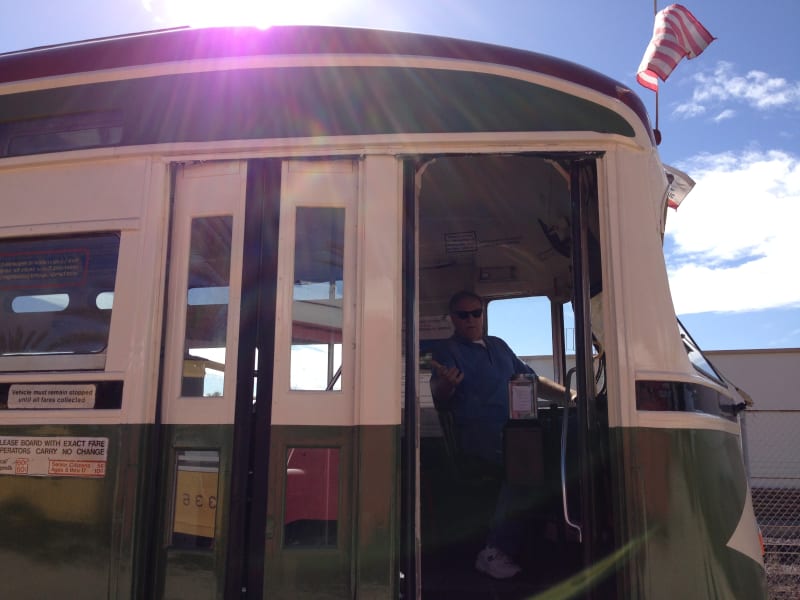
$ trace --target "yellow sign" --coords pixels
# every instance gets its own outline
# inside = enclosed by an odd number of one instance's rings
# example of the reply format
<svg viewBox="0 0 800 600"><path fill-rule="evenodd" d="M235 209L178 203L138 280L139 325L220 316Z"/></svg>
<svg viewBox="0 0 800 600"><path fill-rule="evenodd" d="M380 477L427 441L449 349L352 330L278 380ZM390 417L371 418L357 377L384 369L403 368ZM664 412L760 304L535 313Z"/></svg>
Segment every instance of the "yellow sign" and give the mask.
<svg viewBox="0 0 800 600"><path fill-rule="evenodd" d="M179 466L177 474L175 506L173 531L177 533L209 538L214 538L217 500L218 472L212 471L190 470Z"/></svg>

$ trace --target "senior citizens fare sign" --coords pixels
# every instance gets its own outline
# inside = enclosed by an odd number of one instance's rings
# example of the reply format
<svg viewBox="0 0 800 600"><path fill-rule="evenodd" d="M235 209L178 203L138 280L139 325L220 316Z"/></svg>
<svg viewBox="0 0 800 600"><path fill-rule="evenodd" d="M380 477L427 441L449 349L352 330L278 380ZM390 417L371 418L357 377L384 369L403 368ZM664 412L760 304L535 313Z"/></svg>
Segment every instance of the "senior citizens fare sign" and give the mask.
<svg viewBox="0 0 800 600"><path fill-rule="evenodd" d="M0 475L35 476L54 476L88 478L101 478L105 476L108 453L108 437L78 437L0 436Z"/></svg>

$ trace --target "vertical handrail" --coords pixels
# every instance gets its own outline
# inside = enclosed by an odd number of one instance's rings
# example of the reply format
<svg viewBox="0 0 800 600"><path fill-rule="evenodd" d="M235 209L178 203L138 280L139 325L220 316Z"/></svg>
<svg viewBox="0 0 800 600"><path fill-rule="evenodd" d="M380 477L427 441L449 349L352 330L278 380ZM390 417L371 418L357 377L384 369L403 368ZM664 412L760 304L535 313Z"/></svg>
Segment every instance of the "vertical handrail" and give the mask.
<svg viewBox="0 0 800 600"><path fill-rule="evenodd" d="M568 371L565 387L565 397L563 411L563 416L561 442L561 485L563 514L566 525L571 528L577 531L578 541L582 543L582 529L580 524L573 522L570 518L568 504L566 480L566 455L568 424L569 407L571 402L570 385L572 377L576 371L574 367Z"/></svg>
<svg viewBox="0 0 800 600"><path fill-rule="evenodd" d="M400 597L406 600L419 600L421 596L421 561L418 534L420 529L418 503L419 468L418 381L419 348L417 308L417 293L418 260L416 247L417 231L417 208L416 204L417 182L417 164L412 160L405 160L403 167L403 280L402 303L404 330L405 378L403 423L405 439L404 459L406 467L401 471L403 496L401 502L405 530L401 532L401 557L398 584Z"/></svg>

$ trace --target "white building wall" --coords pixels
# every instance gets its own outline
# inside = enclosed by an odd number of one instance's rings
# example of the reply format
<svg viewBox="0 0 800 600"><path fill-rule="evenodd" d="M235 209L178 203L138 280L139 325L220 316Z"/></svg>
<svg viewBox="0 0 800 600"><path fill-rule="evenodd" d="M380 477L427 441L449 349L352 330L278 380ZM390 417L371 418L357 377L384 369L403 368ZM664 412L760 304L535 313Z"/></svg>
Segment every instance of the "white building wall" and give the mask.
<svg viewBox="0 0 800 600"><path fill-rule="evenodd" d="M796 383L796 378L800 373L800 348L795 349L706 351L706 355L717 369L727 378L751 396L754 402L753 409L761 411L768 410L800 410L800 390Z"/></svg>
<svg viewBox="0 0 800 600"><path fill-rule="evenodd" d="M705 353L717 369L726 377L751 396L754 404L746 410L743 417L743 441L747 466L752 487L783 487L800 488L800 390L796 383L800 370L800 348L793 349L712 351Z"/></svg>

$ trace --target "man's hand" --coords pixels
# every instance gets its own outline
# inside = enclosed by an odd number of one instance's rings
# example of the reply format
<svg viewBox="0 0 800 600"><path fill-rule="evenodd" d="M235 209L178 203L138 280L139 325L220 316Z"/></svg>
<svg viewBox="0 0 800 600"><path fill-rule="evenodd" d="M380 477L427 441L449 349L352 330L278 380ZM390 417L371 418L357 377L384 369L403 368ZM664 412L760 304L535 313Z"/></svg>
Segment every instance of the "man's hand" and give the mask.
<svg viewBox="0 0 800 600"><path fill-rule="evenodd" d="M447 367L432 359L431 364L433 368L437 373L440 379L440 382L444 384L449 388L451 393L464 378L464 373L456 367Z"/></svg>

